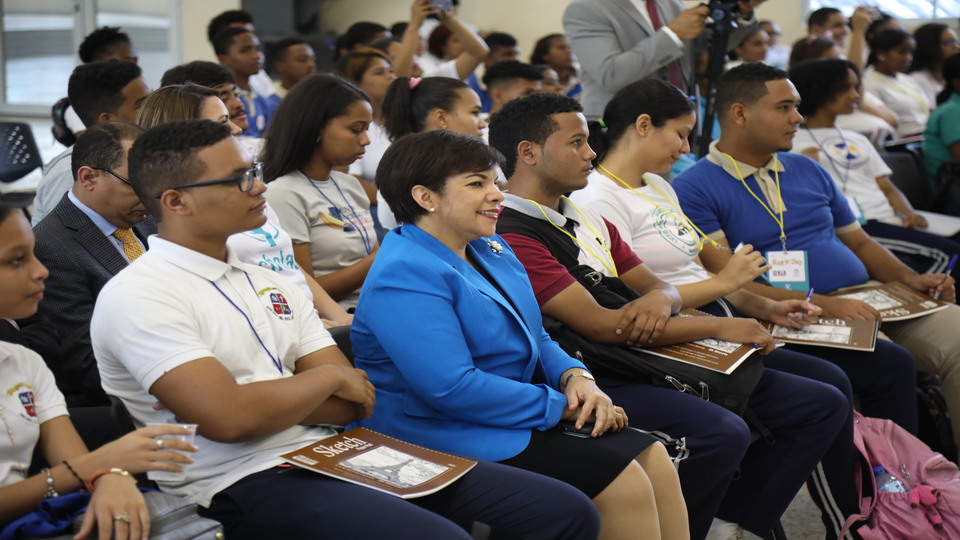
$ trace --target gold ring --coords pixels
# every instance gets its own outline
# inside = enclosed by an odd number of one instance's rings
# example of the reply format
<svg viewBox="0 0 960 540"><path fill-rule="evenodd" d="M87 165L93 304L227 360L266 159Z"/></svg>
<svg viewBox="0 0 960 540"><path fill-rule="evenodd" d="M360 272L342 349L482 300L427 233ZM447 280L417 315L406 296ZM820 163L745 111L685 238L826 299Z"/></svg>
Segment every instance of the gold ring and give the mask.
<svg viewBox="0 0 960 540"><path fill-rule="evenodd" d="M155 441L157 450L163 450L164 448L164 439L158 437Z"/></svg>
<svg viewBox="0 0 960 540"><path fill-rule="evenodd" d="M113 517L114 522L115 521L122 521L128 524L132 523L131 522L131 518L129 515L125 514L118 514Z"/></svg>

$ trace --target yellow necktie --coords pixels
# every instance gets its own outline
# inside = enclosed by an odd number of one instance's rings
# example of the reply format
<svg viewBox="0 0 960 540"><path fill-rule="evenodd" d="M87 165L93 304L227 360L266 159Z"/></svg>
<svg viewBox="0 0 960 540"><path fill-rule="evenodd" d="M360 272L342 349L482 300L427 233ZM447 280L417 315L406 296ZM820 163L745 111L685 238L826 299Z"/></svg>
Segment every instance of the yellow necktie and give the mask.
<svg viewBox="0 0 960 540"><path fill-rule="evenodd" d="M119 228L114 231L113 236L120 240L123 244L123 250L129 261L132 262L145 252L131 229L127 228Z"/></svg>

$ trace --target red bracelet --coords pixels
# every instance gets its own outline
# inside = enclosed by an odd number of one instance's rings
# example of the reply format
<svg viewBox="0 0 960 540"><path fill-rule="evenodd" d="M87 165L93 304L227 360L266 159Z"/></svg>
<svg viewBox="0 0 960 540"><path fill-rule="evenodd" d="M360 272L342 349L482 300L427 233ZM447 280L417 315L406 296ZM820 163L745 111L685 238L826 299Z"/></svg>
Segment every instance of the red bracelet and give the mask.
<svg viewBox="0 0 960 540"><path fill-rule="evenodd" d="M88 492L92 494L95 490L95 484L97 480L104 476L108 474L118 474L118 475L130 477L132 475L127 471L122 469L116 468L112 468L108 471L99 473L95 475L84 483Z"/></svg>

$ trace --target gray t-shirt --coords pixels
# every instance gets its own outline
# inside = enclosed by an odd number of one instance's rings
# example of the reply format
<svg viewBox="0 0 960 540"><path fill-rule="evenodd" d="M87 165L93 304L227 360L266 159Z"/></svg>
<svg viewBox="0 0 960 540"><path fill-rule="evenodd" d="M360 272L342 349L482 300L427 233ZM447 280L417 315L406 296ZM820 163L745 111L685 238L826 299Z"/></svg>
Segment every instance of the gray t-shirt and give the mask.
<svg viewBox="0 0 960 540"><path fill-rule="evenodd" d="M333 171L327 180L311 180L299 171L293 171L270 182L265 196L280 220L280 225L290 236L295 244L310 243L314 276L321 276L353 265L370 253L377 245L377 238L370 210L369 200L359 181L353 176ZM356 307L359 289L338 303L345 308Z"/></svg>

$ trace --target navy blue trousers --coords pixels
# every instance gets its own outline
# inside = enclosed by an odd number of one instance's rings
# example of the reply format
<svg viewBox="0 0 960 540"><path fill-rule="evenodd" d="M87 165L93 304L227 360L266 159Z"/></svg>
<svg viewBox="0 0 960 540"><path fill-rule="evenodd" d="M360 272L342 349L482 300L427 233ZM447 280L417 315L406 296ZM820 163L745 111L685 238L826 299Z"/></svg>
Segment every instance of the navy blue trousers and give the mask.
<svg viewBox="0 0 960 540"><path fill-rule="evenodd" d="M714 517L737 523L754 534L764 537L770 532L810 474L837 436L848 416L850 407L846 397L830 385L766 368L749 402L749 406L775 437L772 443L762 440L751 444L750 428L742 418L718 405L672 389L638 385L629 385L604 388L615 403L626 410L632 426L642 429L662 431L676 438L685 437L690 456L679 465L679 474L690 520L691 539L704 539Z"/></svg>
<svg viewBox="0 0 960 540"><path fill-rule="evenodd" d="M298 468L273 468L247 477L217 494L209 508L200 508L200 515L222 522L226 537L232 540L261 540L266 538L309 539L329 538L338 540L384 538L399 540L418 540L433 538L470 540L475 521L490 527L491 539L547 539L594 540L599 535L600 518L591 501L577 489L557 480L500 464L481 461L476 467L455 483L432 495L406 500Z"/></svg>

